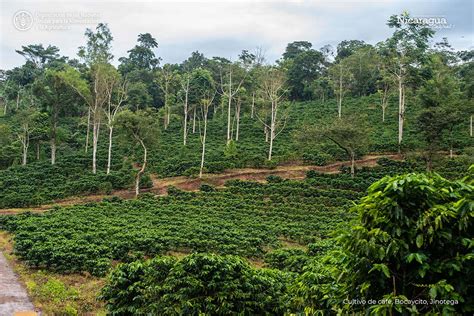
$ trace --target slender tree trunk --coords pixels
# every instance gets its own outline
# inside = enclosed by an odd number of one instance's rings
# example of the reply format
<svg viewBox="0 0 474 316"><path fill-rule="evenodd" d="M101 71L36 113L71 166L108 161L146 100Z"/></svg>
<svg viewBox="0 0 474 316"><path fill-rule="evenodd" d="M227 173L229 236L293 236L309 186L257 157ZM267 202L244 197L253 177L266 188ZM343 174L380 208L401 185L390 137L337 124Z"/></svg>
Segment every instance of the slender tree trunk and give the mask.
<svg viewBox="0 0 474 316"><path fill-rule="evenodd" d="M228 98L228 104L227 123L227 143L228 145L231 139L231 113L232 93L232 70L230 70L229 75L229 79Z"/></svg>
<svg viewBox="0 0 474 316"><path fill-rule="evenodd" d="M86 137L85 150L86 154L88 152L90 129L90 127L91 111L90 106L88 110L87 124Z"/></svg>
<svg viewBox="0 0 474 316"><path fill-rule="evenodd" d="M399 153L401 150L401 145L403 138L404 115L405 113L405 103L404 105L405 99L405 94L403 80L402 73L403 71L401 67L400 73L401 72L399 77L398 78L398 82L399 88L398 86L399 92L399 132L398 139Z"/></svg>
<svg viewBox="0 0 474 316"><path fill-rule="evenodd" d="M187 128L188 110L188 91L186 91L185 94L184 112L184 119L183 136L183 145L186 146L187 138Z"/></svg>
<svg viewBox="0 0 474 316"><path fill-rule="evenodd" d="M270 143L269 147L268 160L270 161L272 158L273 141L275 137L275 133L276 113L277 106L276 105L276 101L272 101L271 124L270 122Z"/></svg>
<svg viewBox="0 0 474 316"><path fill-rule="evenodd" d="M53 166L56 162L56 141L57 140L53 139L51 141L51 163Z"/></svg>
<svg viewBox="0 0 474 316"><path fill-rule="evenodd" d="M144 151L143 161L141 169L138 171L136 176L135 183L135 196L138 196L139 194L140 187L140 182L141 176L144 172L147 164L147 149L141 139L138 139Z"/></svg>
<svg viewBox="0 0 474 316"><path fill-rule="evenodd" d="M97 170L96 165L97 149L99 133L99 122L98 122L96 117L97 115L98 114L94 113L93 132L93 142L92 161L92 170L93 174L96 174Z"/></svg>
<svg viewBox="0 0 474 316"><path fill-rule="evenodd" d="M227 144L230 142L231 138L231 102L232 98L230 92L229 93L228 107L227 120ZM229 92L231 88L229 86Z"/></svg>
<svg viewBox="0 0 474 316"><path fill-rule="evenodd" d="M196 125L196 107L194 107L193 114L193 124L192 131L193 135L195 133Z"/></svg>
<svg viewBox="0 0 474 316"><path fill-rule="evenodd" d="M266 125L264 125L265 142L268 142L269 140L268 133L269 135L268 130L268 129Z"/></svg>
<svg viewBox="0 0 474 316"><path fill-rule="evenodd" d="M236 122L236 133L235 140L238 141L239 139L239 130L240 116L240 112L241 106L240 99L237 104Z"/></svg>
<svg viewBox="0 0 474 316"><path fill-rule="evenodd" d="M253 120L254 116L255 100L255 92L253 92L252 97L251 113L251 117Z"/></svg>
<svg viewBox="0 0 474 316"><path fill-rule="evenodd" d="M23 150L22 151L22 164L23 166L27 164L27 156L29 144L29 136L28 127L27 127L25 128L24 129L23 138L19 140L21 140Z"/></svg>
<svg viewBox="0 0 474 316"><path fill-rule="evenodd" d="M109 174L110 172L111 167L112 151L113 131L113 127L110 123L109 125L109 138L108 151L107 168L106 173Z"/></svg>
<svg viewBox="0 0 474 316"><path fill-rule="evenodd" d="M36 142L36 160L39 161L40 159L40 142L38 142L40 141Z"/></svg>
<svg viewBox="0 0 474 316"><path fill-rule="evenodd" d="M200 169L199 178L202 178L204 166L205 156L206 139L207 133L207 111L206 111L204 119L204 128L202 140L201 139L202 145L202 149L201 160Z"/></svg>
<svg viewBox="0 0 474 316"><path fill-rule="evenodd" d="M23 150L22 165L26 165L27 163L27 155L28 147L27 145L23 145Z"/></svg>
<svg viewBox="0 0 474 316"><path fill-rule="evenodd" d="M56 106L53 110L53 115L52 119L53 119L51 131L51 145L50 143L51 149L51 163L53 166L56 162L56 155L57 127L57 120L58 114L56 108Z"/></svg>
<svg viewBox="0 0 474 316"><path fill-rule="evenodd" d="M4 116L6 116L7 112L8 101L6 100L5 99L4 106Z"/></svg>

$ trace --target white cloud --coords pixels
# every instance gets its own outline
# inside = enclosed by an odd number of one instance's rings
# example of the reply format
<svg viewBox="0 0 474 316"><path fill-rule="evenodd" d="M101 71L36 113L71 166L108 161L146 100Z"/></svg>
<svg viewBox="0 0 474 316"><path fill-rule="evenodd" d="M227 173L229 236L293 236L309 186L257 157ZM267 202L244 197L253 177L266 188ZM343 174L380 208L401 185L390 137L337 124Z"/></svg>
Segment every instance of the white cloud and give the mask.
<svg viewBox="0 0 474 316"><path fill-rule="evenodd" d="M165 62L180 62L194 50L200 50L210 56L218 55L235 58L242 49L252 49L257 46L265 48L271 61L279 57L288 42L299 40L310 40L317 48L328 43L335 45L343 39L361 39L374 43L387 37L392 31L384 24L389 15L409 9L419 13L441 14L447 10L453 14L449 17L456 25L456 29L442 32L445 37L455 36L454 42L465 48L472 46L472 3L467 2L456 11L449 11L454 5L448 1L429 2L384 0L363 1L351 0L327 2L323 1L262 1L242 0L206 1L200 0L172 1L127 1L103 0L99 2L90 0L54 2L48 1L23 1L3 0L1 4L0 39L0 68L9 68L21 64L24 59L13 51L31 43L53 44L60 48L62 54L72 57L76 55L78 46L83 45L85 41L83 34L86 27L92 27L96 25L71 25L69 30L44 31L33 28L22 33L14 28L12 20L14 14L19 10L27 10L33 13L42 12L94 12L100 15L99 21L108 23L114 36L113 50L116 58L126 55L126 51L134 46L139 33L149 32L159 41L159 48L157 52Z"/></svg>

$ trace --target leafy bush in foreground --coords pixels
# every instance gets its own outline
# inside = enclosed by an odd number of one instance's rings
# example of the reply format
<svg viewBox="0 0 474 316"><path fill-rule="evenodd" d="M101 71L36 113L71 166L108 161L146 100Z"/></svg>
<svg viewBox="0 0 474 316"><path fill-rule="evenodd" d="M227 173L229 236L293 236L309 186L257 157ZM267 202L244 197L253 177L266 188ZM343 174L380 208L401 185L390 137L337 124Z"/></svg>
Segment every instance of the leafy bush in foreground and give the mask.
<svg viewBox="0 0 474 316"><path fill-rule="evenodd" d="M109 312L114 315L147 314L158 315L199 315L203 314L214 315L244 314L248 315L267 314L280 315L284 313L283 300L287 293L288 275L282 272L264 269L258 270L251 267L245 260L235 256L219 256L211 254L193 254L180 261L167 257L158 257L145 261L137 261L127 264L121 264L108 276L107 285L103 288L101 298L106 301Z"/></svg>
<svg viewBox="0 0 474 316"><path fill-rule="evenodd" d="M421 313L438 314L470 313L474 310L473 291L474 278L473 269L473 230L474 207L473 196L474 190L472 179L449 181L438 175L409 174L395 177L387 177L373 184L369 189L368 193L354 209L358 215L359 223L342 233L337 239L337 249L326 256L324 265L320 263L306 269L293 289L299 298L295 300L301 308L313 312L331 309L341 313L358 312L368 312L372 314ZM352 299L367 304L350 304ZM411 303L400 303L406 300L418 300ZM366 303L373 299L374 304Z"/></svg>

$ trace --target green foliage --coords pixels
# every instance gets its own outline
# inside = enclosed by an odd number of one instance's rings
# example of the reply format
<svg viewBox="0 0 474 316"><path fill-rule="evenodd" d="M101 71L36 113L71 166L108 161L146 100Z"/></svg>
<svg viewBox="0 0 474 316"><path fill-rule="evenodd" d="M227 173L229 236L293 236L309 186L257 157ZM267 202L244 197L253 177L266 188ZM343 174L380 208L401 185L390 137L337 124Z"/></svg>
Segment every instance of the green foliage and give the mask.
<svg viewBox="0 0 474 316"><path fill-rule="evenodd" d="M179 251L204 252L213 251L219 253L261 258L269 247L279 246L279 237L305 244L327 237L337 224L350 219L346 211L352 201L362 196L359 192L327 188L321 189L308 183L292 181L263 184L254 182L228 181L228 187L211 193L185 192L169 186L167 196L134 200L111 200L56 209L40 215L28 214L4 218L1 225L15 234L15 253L31 266L44 267L66 273L84 271L102 276L109 269L111 260L125 260L137 253L152 256L174 250Z"/></svg>
<svg viewBox="0 0 474 316"><path fill-rule="evenodd" d="M131 169L122 169L118 171L113 171L109 174L99 173L95 175L90 172L84 172L84 170L89 170L90 162L89 158L78 156L64 157L54 165L47 161L23 166L18 166L12 167L7 170L0 170L0 207L24 207L44 204L59 199L74 195L96 193L100 192L109 193L113 189L122 189L127 187L132 183L133 177Z"/></svg>
<svg viewBox="0 0 474 316"><path fill-rule="evenodd" d="M473 190L472 181L468 180L449 181L438 175L409 174L404 176L387 177L375 183L369 188L368 193L354 209L358 216L358 222L349 229L341 232L337 238L338 247L323 260L325 264L324 269L312 272L310 268L304 273L295 289L306 303L305 308L314 311L330 308L341 311L366 311L372 314L407 313L440 313L447 314L472 312L474 305L472 298L472 256ZM348 304L346 298L362 301L374 300L375 304ZM405 299L412 300L419 299L418 303L403 304L399 301ZM320 287L314 288L309 285L316 279ZM432 299L440 300L441 304L429 303ZM321 299L309 303L308 297ZM382 299L391 300L391 303L381 303ZM321 268L315 265L314 270Z"/></svg>
<svg viewBox="0 0 474 316"><path fill-rule="evenodd" d="M127 264L121 264L109 275L107 284L102 292L102 299L106 301L109 312L114 315L135 314L188 315L208 314L212 315L221 314L266 314L281 315L284 311L283 300L287 291L286 285L288 278L284 273L264 269L260 270L252 269L245 260L235 256L218 256L210 254L193 254L179 261L166 257L158 257L145 261L138 261Z"/></svg>

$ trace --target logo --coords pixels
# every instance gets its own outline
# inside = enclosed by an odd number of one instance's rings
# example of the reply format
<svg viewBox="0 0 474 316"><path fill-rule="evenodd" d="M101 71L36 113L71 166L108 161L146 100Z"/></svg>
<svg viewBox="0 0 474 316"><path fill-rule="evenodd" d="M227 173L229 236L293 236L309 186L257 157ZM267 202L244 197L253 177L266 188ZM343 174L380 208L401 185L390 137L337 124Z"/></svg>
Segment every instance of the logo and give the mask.
<svg viewBox="0 0 474 316"><path fill-rule="evenodd" d="M16 12L13 18L13 23L16 29L20 31L26 31L30 29L32 27L33 23L33 16L30 12L23 10Z"/></svg>

